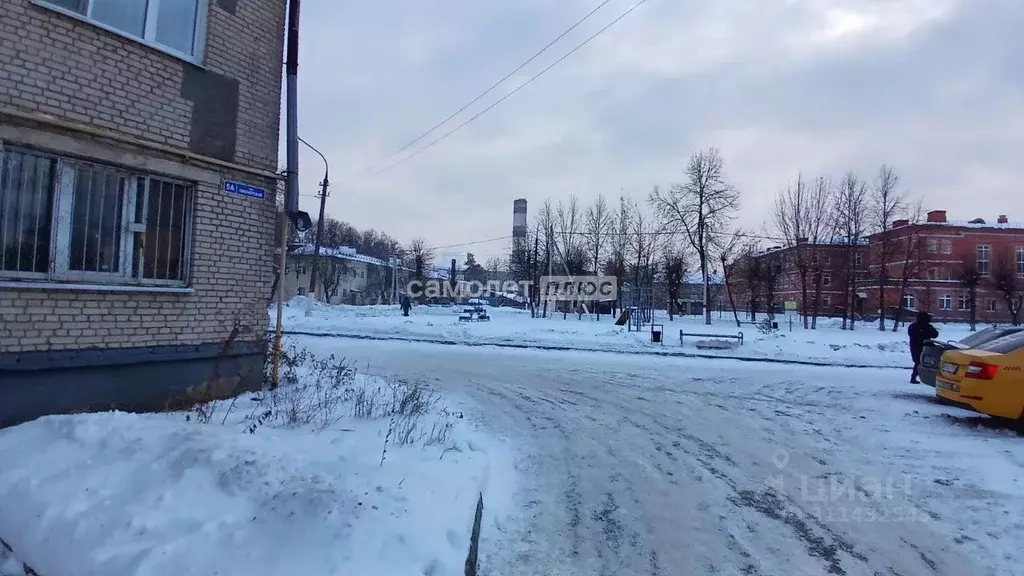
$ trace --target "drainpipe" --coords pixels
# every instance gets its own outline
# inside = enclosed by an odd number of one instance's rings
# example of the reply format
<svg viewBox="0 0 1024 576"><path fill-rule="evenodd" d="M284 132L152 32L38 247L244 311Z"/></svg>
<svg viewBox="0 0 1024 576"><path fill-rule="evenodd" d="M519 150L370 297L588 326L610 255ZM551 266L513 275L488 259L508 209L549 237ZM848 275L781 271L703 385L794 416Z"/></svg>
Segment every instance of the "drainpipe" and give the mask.
<svg viewBox="0 0 1024 576"><path fill-rule="evenodd" d="M286 183L284 209L280 217L281 229L277 311L272 382L272 388L276 388L280 381L280 363L283 329L283 303L287 245L287 232L289 219L297 231L304 232L312 226L308 214L299 210L298 180L297 75L298 62L299 0L289 0L287 11L286 81Z"/></svg>

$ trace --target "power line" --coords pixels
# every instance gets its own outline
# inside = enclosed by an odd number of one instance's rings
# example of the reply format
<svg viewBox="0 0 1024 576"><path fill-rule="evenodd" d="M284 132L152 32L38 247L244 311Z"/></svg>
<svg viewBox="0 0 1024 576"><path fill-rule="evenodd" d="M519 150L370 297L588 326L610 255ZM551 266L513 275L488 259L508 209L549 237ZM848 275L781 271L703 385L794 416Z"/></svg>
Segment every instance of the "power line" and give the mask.
<svg viewBox="0 0 1024 576"><path fill-rule="evenodd" d="M521 64L467 103L440 122L435 125L385 158L384 163L392 159L420 141L451 120L484 97L532 62L559 41L582 24L604 6L612 0L604 0L598 5Z"/></svg>
<svg viewBox="0 0 1024 576"><path fill-rule="evenodd" d="M373 172L373 174L381 174L418 155L424 152L474 121L512 96L550 70L589 43L645 3L648 0L640 0L631 7L608 24L586 39L564 55L505 95L476 114L439 137L431 141L425 146Z"/></svg>
<svg viewBox="0 0 1024 576"><path fill-rule="evenodd" d="M458 247L474 245L510 239L513 235L508 235L499 237L462 243L429 247L428 250L435 250Z"/></svg>

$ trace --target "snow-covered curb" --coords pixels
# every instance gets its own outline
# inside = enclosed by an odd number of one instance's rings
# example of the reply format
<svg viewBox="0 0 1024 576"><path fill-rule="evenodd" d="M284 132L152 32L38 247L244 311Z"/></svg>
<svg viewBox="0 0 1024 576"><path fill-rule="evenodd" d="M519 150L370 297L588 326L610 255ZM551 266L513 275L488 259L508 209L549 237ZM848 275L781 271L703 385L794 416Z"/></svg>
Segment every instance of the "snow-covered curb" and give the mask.
<svg viewBox="0 0 1024 576"><path fill-rule="evenodd" d="M181 414L138 415L115 413L46 417L0 432L0 533L24 561L46 576L172 576L220 574L430 574L436 576L462 574L478 495L485 494L484 528L511 515L513 470L510 448L460 419L443 445L395 445L395 421L344 418L318 433L309 427L260 426L250 434L251 421L242 415L261 413L251 397L244 397L222 424L220 412L207 424ZM385 438L390 441L382 463Z"/></svg>
<svg viewBox="0 0 1024 576"><path fill-rule="evenodd" d="M632 355L645 355L708 359L721 359L748 362L761 362L813 366L837 366L836 362L823 360L803 359L799 357L753 356L744 356L735 347L722 348L720 353L713 349L696 347L700 352L691 352L669 348L595 348L582 345L576 346L562 346L538 343L519 343L484 340L451 340L438 337L390 336L373 335L347 332L343 330L327 332L317 332L294 330L285 330L281 333L286 336L305 336L327 338L345 338L363 340L410 342L453 346L451 345L538 350L589 352L599 352ZM912 369L910 365L857 363L844 362L839 366L849 368L882 369Z"/></svg>

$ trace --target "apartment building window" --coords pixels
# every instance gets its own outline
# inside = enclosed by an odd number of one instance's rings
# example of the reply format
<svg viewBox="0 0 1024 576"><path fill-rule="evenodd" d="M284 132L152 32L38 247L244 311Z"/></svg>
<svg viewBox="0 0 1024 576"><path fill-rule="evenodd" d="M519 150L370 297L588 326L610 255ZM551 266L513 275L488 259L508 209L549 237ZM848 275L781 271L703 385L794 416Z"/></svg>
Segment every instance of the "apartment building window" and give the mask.
<svg viewBox="0 0 1024 576"><path fill-rule="evenodd" d="M952 309L952 298L950 294L945 294L939 297L939 306L940 310L947 310L947 311Z"/></svg>
<svg viewBox="0 0 1024 576"><path fill-rule="evenodd" d="M903 296L902 305L904 309L914 309L916 306L916 299L914 295L908 294Z"/></svg>
<svg viewBox="0 0 1024 576"><path fill-rule="evenodd" d="M961 293L958 297L958 311L970 311L970 299L969 295L965 293Z"/></svg>
<svg viewBox="0 0 1024 576"><path fill-rule="evenodd" d="M822 304L823 308L827 308L826 309L831 307L831 295L829 294L825 294L823 295L822 296Z"/></svg>
<svg viewBox="0 0 1024 576"><path fill-rule="evenodd" d="M1022 247L1017 247L1016 254L1017 268L1018 274L1020 278L1024 278L1024 246L1020 246Z"/></svg>
<svg viewBox="0 0 1024 576"><path fill-rule="evenodd" d="M979 272L983 276L988 276L990 273L991 264L990 260L991 252L991 247L988 245L977 245L977 264Z"/></svg>
<svg viewBox="0 0 1024 576"><path fill-rule="evenodd" d="M854 263L856 267L861 267L863 264L863 254L860 252L856 252L854 255Z"/></svg>
<svg viewBox="0 0 1024 576"><path fill-rule="evenodd" d="M952 238L941 238L940 241L941 253L947 255L952 253Z"/></svg>
<svg viewBox="0 0 1024 576"><path fill-rule="evenodd" d="M990 298L986 300L986 312L993 313L997 312L997 300Z"/></svg>
<svg viewBox="0 0 1024 576"><path fill-rule="evenodd" d="M825 286L830 286L831 284L831 275L829 274L823 274L822 277L822 285Z"/></svg>
<svg viewBox="0 0 1024 576"><path fill-rule="evenodd" d="M103 27L166 50L193 61L200 61L205 27L205 17L208 0L35 0L40 3L55 8Z"/></svg>
<svg viewBox="0 0 1024 576"><path fill-rule="evenodd" d="M938 252L939 248L939 243L937 238L927 238L927 252L933 254Z"/></svg>
<svg viewBox="0 0 1024 576"><path fill-rule="evenodd" d="M6 148L0 151L0 278L97 284L125 284L169 286L185 286L187 282L190 228L193 192L192 185L153 176L138 174L115 167L59 157L26 150Z"/></svg>

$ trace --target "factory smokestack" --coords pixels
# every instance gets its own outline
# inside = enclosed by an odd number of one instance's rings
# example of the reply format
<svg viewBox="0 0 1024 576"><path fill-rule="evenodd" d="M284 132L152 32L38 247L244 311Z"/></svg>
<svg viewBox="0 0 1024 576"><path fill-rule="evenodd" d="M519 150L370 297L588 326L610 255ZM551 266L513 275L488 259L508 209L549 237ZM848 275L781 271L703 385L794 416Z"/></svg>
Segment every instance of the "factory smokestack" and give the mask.
<svg viewBox="0 0 1024 576"><path fill-rule="evenodd" d="M522 198L514 200L513 213L513 227L512 232L514 249L527 249L527 200Z"/></svg>

